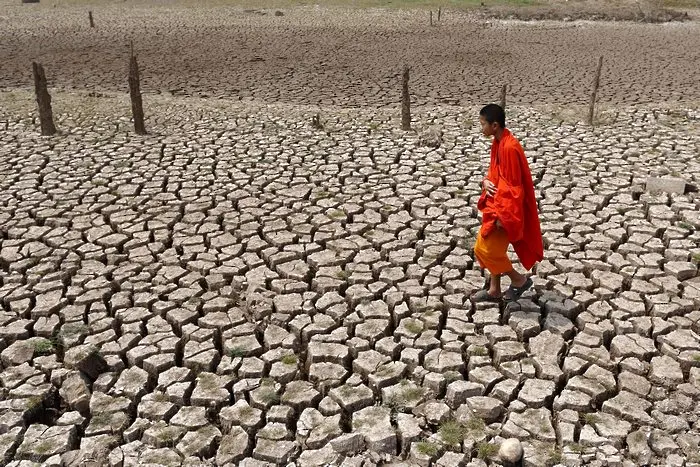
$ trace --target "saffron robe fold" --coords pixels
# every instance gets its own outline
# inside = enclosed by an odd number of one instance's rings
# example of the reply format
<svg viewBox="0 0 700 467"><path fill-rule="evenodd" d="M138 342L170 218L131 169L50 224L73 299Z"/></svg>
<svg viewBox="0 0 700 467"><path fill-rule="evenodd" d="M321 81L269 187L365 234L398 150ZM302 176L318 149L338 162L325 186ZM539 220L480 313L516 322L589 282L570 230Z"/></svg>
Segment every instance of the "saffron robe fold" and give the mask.
<svg viewBox="0 0 700 467"><path fill-rule="evenodd" d="M490 163L487 177L497 188L497 193L492 197L483 192L477 205L483 216L480 236L485 239L497 229L496 222L499 221L523 266L529 271L543 256L543 245L537 206L531 172L524 152L521 145L508 129L504 129L501 139L492 143Z"/></svg>

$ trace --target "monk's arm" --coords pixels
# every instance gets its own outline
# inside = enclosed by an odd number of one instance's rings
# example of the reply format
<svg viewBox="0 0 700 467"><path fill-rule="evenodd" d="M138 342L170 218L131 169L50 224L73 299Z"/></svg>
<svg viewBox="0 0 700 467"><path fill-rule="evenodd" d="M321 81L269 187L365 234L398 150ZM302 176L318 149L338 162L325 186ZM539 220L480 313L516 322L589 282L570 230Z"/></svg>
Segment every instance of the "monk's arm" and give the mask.
<svg viewBox="0 0 700 467"><path fill-rule="evenodd" d="M501 171L495 203L499 226L505 230L511 243L522 239L524 226L524 196L522 180L523 175L520 160L519 149L514 146L507 146L501 159L500 167Z"/></svg>

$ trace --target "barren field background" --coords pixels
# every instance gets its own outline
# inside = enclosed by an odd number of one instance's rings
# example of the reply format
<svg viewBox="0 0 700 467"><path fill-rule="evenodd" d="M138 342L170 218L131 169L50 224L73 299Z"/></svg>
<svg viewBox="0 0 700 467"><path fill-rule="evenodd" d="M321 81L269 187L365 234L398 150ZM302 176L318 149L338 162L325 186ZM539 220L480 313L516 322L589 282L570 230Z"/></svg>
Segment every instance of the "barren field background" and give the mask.
<svg viewBox="0 0 700 467"><path fill-rule="evenodd" d="M523 466L700 466L700 109L700 27L697 1L633 2L445 1L155 1L58 0L32 4L0 0L0 466L376 466L508 466L508 438L524 449ZM536 183L546 254L533 272L534 288L515 304L473 304L468 297L485 284L471 248L480 225L476 205L491 143L480 135L477 114L481 105L495 101L506 83L508 125L523 142ZM32 60L45 66L58 135L40 137L32 77ZM148 135L134 135L127 81L131 42L139 61ZM400 76L403 65L411 66L412 131L400 131ZM597 60L605 57L593 127L584 123Z"/></svg>

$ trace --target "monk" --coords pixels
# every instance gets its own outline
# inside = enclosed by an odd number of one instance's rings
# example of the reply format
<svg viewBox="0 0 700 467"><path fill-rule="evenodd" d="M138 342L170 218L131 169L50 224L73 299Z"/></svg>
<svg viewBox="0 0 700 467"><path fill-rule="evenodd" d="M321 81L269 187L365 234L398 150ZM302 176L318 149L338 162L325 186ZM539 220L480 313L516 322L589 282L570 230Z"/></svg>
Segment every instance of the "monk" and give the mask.
<svg viewBox="0 0 700 467"><path fill-rule="evenodd" d="M483 134L488 137L493 137L489 169L486 177L482 183L482 194L477 205L482 214L482 225L475 244L474 253L481 267L488 270L491 276L487 287L472 296L473 302L517 301L533 284L532 280L515 270L507 254L508 246L512 244L523 267L528 271L543 258L543 244L533 182L528 163L521 145L506 127L504 110L499 105L489 104L480 110L480 121ZM511 284L504 294L501 290L501 279L503 275L509 276Z"/></svg>

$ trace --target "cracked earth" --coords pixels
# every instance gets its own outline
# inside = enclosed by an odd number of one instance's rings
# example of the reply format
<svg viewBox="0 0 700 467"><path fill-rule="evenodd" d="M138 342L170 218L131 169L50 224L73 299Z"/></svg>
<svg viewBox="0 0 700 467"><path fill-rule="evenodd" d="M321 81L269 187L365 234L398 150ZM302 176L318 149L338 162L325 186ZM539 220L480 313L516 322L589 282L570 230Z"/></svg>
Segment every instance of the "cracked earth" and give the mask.
<svg viewBox="0 0 700 467"><path fill-rule="evenodd" d="M421 90L430 80L417 77L413 132L399 131L398 78L377 83L377 93L310 85L330 78L306 69L304 83L267 75L256 80L249 97L201 98L198 87L225 90L227 75L200 69L202 76L169 75L191 94L179 97L158 84L157 71L144 71L147 136L133 135L120 79L126 68L119 61L89 70L92 93L69 88L85 78L65 42L57 42L47 67L59 136L40 138L26 70L12 67L35 59L28 21L48 22L51 10L10 7L0 37L14 44L0 73L0 343L0 464L15 466L245 466L504 465L497 452L507 437L521 440L525 465L700 466L700 195L700 115L680 55L668 26L625 25L620 35L643 31L638 48L653 37L655 50L678 75L675 87L651 69L634 97L604 88L604 106L593 129L579 122L584 111L553 92L537 108L517 95L508 107L509 126L523 143L535 178L546 254L533 273L534 289L510 305L472 304L467 297L485 284L471 249L480 222L475 208L491 144L479 134L476 103L489 86L450 103ZM175 20L184 29L183 42L209 20L214 28L228 20L222 14L154 9L140 20L157 30ZM307 14L314 22L327 17L325 10L292 9L283 16L242 15L230 21L258 25L284 21L290 35ZM332 16L393 28L397 12L372 10ZM649 177L679 177L689 185L684 194L646 190ZM111 38L135 12L102 7L116 15L98 34ZM82 9L60 9L52 22L73 28ZM546 29L510 25L511 34L544 35L564 48ZM585 38L610 25L578 24L570 32ZM683 37L699 27L692 23L670 27ZM382 58L379 52L363 64L371 74ZM240 37L259 41L260 30L249 27ZM427 51L435 32L419 30ZM538 88L538 80L524 75L523 87ZM314 114L320 113L322 129L310 125ZM206 53L195 48L193 58L206 62ZM274 81L279 97L263 92ZM357 107L353 91L368 98ZM150 69L147 49L140 67ZM347 66L360 68L362 55ZM315 91L334 96L327 103ZM573 74L579 64L559 72Z"/></svg>

